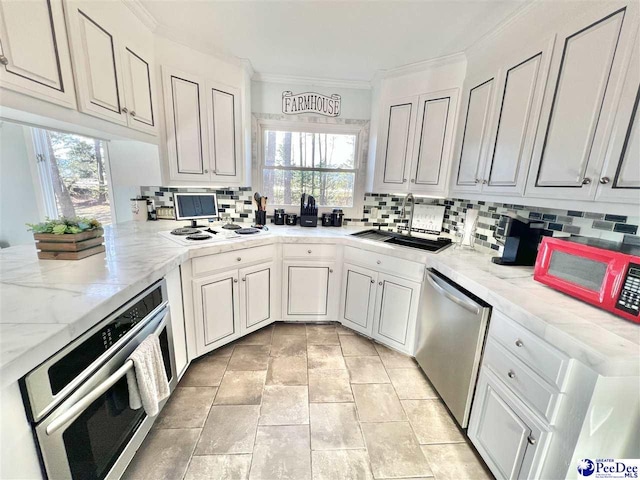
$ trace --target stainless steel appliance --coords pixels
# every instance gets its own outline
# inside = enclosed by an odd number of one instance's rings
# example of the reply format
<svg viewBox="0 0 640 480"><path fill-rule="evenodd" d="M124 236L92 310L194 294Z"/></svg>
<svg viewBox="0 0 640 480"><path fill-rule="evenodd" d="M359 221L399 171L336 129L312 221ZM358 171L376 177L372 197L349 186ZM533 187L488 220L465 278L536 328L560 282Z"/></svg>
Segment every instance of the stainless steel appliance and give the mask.
<svg viewBox="0 0 640 480"><path fill-rule="evenodd" d="M476 383L491 307L434 270L428 269L425 274L424 289L422 295L415 358L461 427L467 428L472 398Z"/></svg>
<svg viewBox="0 0 640 480"><path fill-rule="evenodd" d="M177 382L170 315L165 282L161 281L148 288L106 319L28 374L21 382L22 392L38 443L44 468L50 479L90 479L119 478L151 427L154 419L146 415L143 409L130 410L126 374L133 365L127 358L143 340L153 333L159 336L165 370L172 392Z"/></svg>

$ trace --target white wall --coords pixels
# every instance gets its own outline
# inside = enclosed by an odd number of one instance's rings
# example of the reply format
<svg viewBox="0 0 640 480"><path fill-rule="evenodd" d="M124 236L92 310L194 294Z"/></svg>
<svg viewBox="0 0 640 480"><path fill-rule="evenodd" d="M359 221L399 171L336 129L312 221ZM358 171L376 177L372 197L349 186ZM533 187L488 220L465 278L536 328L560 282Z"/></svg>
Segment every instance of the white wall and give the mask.
<svg viewBox="0 0 640 480"><path fill-rule="evenodd" d="M151 144L134 141L114 141L108 143L108 149L110 172L113 193L112 206L116 223L132 220L130 205L130 199L140 194L140 185L162 185L160 161L158 147Z"/></svg>
<svg viewBox="0 0 640 480"><path fill-rule="evenodd" d="M257 81L251 81L252 112L257 113L282 114L282 91L292 91L293 93L314 92L329 96L333 94L341 95L341 111L340 118L369 120L371 116L371 91L367 89L343 88L310 85L305 85ZM297 117L292 114L292 118Z"/></svg>
<svg viewBox="0 0 640 480"><path fill-rule="evenodd" d="M40 221L40 216L37 206L33 180L31 174L24 133L24 127L7 122L0 122L0 246L4 247L13 245L33 243L33 236L27 229L24 223L36 223Z"/></svg>

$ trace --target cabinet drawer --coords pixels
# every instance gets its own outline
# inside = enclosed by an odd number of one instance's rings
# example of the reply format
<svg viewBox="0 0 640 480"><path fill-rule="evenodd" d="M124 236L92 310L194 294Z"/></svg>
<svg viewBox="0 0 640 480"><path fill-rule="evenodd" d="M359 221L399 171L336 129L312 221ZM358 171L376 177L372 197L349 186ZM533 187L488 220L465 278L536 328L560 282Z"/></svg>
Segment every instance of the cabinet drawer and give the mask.
<svg viewBox="0 0 640 480"><path fill-rule="evenodd" d="M337 250L335 245L317 244L285 244L283 247L283 258L305 258L309 259L320 258L335 258L336 256Z"/></svg>
<svg viewBox="0 0 640 480"><path fill-rule="evenodd" d="M483 364L491 368L494 373L525 403L540 414L551 424L553 424L561 395L557 390L547 383L520 361L512 355L494 339L489 339L485 349Z"/></svg>
<svg viewBox="0 0 640 480"><path fill-rule="evenodd" d="M204 275L210 272L249 264L259 262L271 261L276 255L276 245L267 245L218 254L195 258L192 261L193 277Z"/></svg>
<svg viewBox="0 0 640 480"><path fill-rule="evenodd" d="M423 280L425 265L423 264L390 256L372 252L347 246L345 247L344 256L345 261L357 264L379 271L390 273L400 277L413 280L419 282Z"/></svg>
<svg viewBox="0 0 640 480"><path fill-rule="evenodd" d="M489 338L494 338L498 341L511 353L529 367L561 391L564 391L569 363L569 358L542 340L501 313L494 310L491 320Z"/></svg>

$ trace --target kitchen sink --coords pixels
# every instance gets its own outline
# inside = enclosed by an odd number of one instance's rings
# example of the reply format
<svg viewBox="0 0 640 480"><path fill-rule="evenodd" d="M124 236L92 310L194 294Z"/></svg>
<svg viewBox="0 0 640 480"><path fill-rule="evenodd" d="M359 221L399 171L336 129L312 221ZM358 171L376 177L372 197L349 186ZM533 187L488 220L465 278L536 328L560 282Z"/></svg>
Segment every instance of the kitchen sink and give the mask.
<svg viewBox="0 0 640 480"><path fill-rule="evenodd" d="M352 236L406 247L419 249L437 253L447 247L451 244L451 239L439 237L437 240L418 237L413 237L396 233L377 230L372 229L354 233Z"/></svg>

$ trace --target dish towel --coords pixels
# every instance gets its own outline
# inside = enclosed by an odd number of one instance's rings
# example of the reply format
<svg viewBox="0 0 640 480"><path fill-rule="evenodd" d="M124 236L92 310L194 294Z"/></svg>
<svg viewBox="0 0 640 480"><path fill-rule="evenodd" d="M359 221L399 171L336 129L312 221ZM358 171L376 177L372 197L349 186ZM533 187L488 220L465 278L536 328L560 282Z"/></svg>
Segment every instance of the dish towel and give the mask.
<svg viewBox="0 0 640 480"><path fill-rule="evenodd" d="M159 412L159 403L169 396L170 392L158 336L153 334L144 339L127 360L132 360L134 365L127 373L127 381L129 393L129 405L131 409L136 410L143 407L148 416L156 416Z"/></svg>

